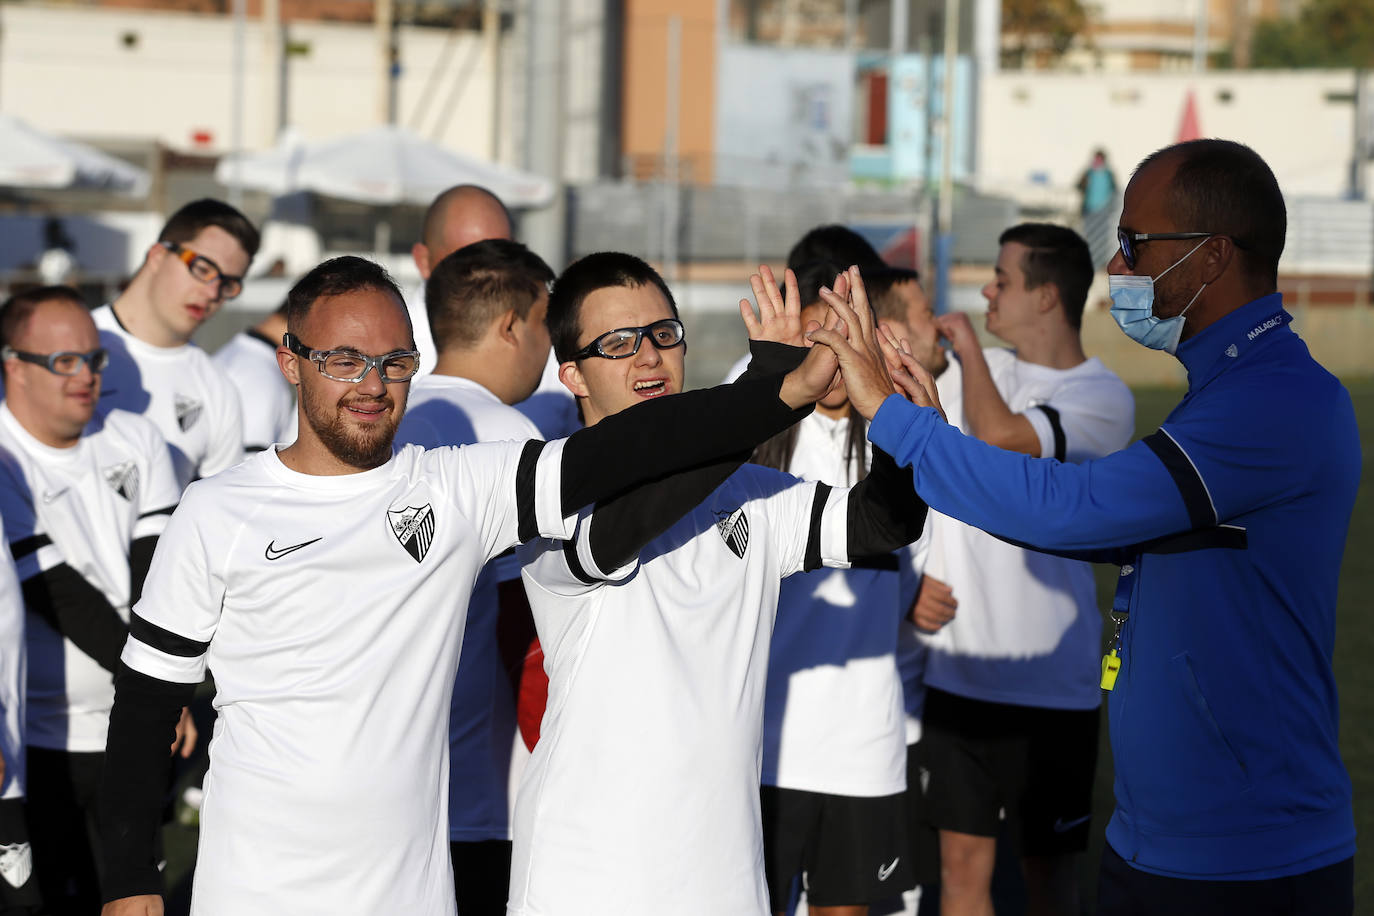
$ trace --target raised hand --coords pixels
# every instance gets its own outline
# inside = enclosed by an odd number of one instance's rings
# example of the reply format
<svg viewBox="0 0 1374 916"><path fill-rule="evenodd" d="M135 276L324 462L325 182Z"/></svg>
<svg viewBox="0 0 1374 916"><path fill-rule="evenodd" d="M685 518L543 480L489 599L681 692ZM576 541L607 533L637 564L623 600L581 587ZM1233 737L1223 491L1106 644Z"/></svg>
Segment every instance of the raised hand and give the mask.
<svg viewBox="0 0 1374 916"><path fill-rule="evenodd" d="M808 332L811 339L830 348L836 355L851 402L866 418L871 419L886 398L897 390L889 373L887 363L890 358L895 363L897 358L884 355L858 267L851 267L844 278L848 286L849 296L839 294L839 281L836 290L821 289L822 298L841 322L844 330L825 328Z"/></svg>
<svg viewBox="0 0 1374 916"><path fill-rule="evenodd" d="M882 325L880 343L888 362L890 374L900 393L916 405L932 407L938 411L943 419L948 420L940 402L934 378L929 372L914 356L907 341L898 341L887 325ZM896 368L891 368L895 358L897 364Z"/></svg>
<svg viewBox="0 0 1374 916"><path fill-rule="evenodd" d="M767 265L760 265L759 272L749 278L758 310L757 314L748 299L741 299L738 305L750 339L769 341L796 346L810 346L804 335L799 288L792 269L785 270L784 281L786 293L780 292L774 274Z"/></svg>
<svg viewBox="0 0 1374 916"><path fill-rule="evenodd" d="M956 355L966 353L973 349L978 349L980 345L967 313L956 311L935 317L935 323L940 335L949 341Z"/></svg>

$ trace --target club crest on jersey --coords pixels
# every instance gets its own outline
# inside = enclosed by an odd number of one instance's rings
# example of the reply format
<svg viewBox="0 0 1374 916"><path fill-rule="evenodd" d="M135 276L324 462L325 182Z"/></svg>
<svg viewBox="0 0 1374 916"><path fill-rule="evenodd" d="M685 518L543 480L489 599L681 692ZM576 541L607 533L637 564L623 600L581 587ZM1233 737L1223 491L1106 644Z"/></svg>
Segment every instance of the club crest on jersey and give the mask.
<svg viewBox="0 0 1374 916"><path fill-rule="evenodd" d="M749 530L748 519L741 508L730 512L719 511L715 513L718 519L716 526L728 548L739 558L743 558L748 544Z"/></svg>
<svg viewBox="0 0 1374 916"><path fill-rule="evenodd" d="M201 402L187 396L177 394L174 399L177 421L181 431L186 432L194 426L200 418L203 406Z"/></svg>
<svg viewBox="0 0 1374 916"><path fill-rule="evenodd" d="M8 845L0 845L0 874L9 885L15 888L20 888L27 882L32 873L32 857L30 843L25 842Z"/></svg>
<svg viewBox="0 0 1374 916"><path fill-rule="evenodd" d="M103 469L103 473L110 486L122 497L131 502L137 502L139 483L139 474L137 466L134 461L131 460L109 466Z"/></svg>
<svg viewBox="0 0 1374 916"><path fill-rule="evenodd" d="M401 510L388 510L388 521L395 536L405 550L418 562L422 562L430 547L434 537L436 521L430 504L420 507L407 507Z"/></svg>

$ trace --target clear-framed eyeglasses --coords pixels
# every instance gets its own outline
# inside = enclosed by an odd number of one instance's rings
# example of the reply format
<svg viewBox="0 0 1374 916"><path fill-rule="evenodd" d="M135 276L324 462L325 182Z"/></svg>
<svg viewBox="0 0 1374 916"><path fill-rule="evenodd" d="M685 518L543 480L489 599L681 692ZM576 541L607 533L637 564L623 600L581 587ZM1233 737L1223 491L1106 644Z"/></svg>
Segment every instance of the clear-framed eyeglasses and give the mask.
<svg viewBox="0 0 1374 916"><path fill-rule="evenodd" d="M668 317L644 326L615 329L601 335L586 346L572 355L572 360L580 360L593 357L612 359L622 359L636 355L643 340L647 338L657 350L669 349L683 343L685 339L685 329L680 320Z"/></svg>
<svg viewBox="0 0 1374 916"><path fill-rule="evenodd" d="M44 354L21 351L9 346L0 348L0 359L7 360L12 358L42 366L54 374L64 376L78 376L84 367L89 367L92 373L99 374L108 366L109 354L105 348L97 348L89 352L69 351L60 351Z"/></svg>
<svg viewBox="0 0 1374 916"><path fill-rule="evenodd" d="M420 353L415 350L397 350L383 355L371 356L350 350L319 350L308 347L288 331L283 337L283 346L291 352L313 362L321 375L332 380L350 383L360 383L374 368L384 383L404 382L410 380L418 371Z"/></svg>

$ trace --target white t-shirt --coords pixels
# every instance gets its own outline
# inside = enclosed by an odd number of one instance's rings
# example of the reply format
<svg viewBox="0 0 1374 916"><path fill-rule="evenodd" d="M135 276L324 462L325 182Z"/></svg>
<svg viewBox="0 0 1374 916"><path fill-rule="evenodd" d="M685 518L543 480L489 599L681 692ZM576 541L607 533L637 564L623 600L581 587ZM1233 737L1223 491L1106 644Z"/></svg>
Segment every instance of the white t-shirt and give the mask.
<svg viewBox="0 0 1374 916"><path fill-rule="evenodd" d="M528 418L539 430L542 438L549 440L568 437L583 426L578 414L576 400L558 377L559 364L554 354L550 352L540 383L531 396L515 405L516 409Z"/></svg>
<svg viewBox="0 0 1374 916"><path fill-rule="evenodd" d="M160 534L179 495L164 441L147 419L123 411L97 412L75 447L62 449L44 445L24 430L7 405L0 405L0 506L20 582L65 563L100 591L127 624L130 592L129 547L135 539ZM34 608L28 608L26 623L28 681L26 740L32 746L78 752L103 752L113 697L113 675L61 634Z"/></svg>
<svg viewBox="0 0 1374 916"><path fill-rule="evenodd" d="M406 298L406 304L411 320L415 345L420 354L419 366L415 379L425 377L432 373L437 363L437 349L432 337L425 299L426 282L422 280L419 284L412 288Z"/></svg>
<svg viewBox="0 0 1374 916"><path fill-rule="evenodd" d="M178 347L155 347L134 337L120 325L111 306L107 305L94 310L92 316L101 333L101 344L109 350L110 362L102 377L101 406L105 409L117 408L148 417L170 446L175 475L182 488L197 477L209 477L240 462L244 454L242 417L238 396L230 382L199 347L189 343Z"/></svg>
<svg viewBox="0 0 1374 916"><path fill-rule="evenodd" d="M522 779L515 811L513 863L508 911L512 916L607 914L765 914L769 908L764 881L758 792L763 702L770 639L781 578L803 569L817 485L759 466L745 466L640 553L640 565L612 573L620 580L587 585L570 573L562 542L536 541L521 548L522 571L545 657L550 689L540 737ZM823 563L846 565L847 490L831 490L816 531ZM579 564L594 577L600 574L579 537Z"/></svg>
<svg viewBox="0 0 1374 916"><path fill-rule="evenodd" d="M297 429L296 392L281 373L275 357L276 344L249 330L235 335L210 357L217 372L230 382L238 394L244 429L244 442L248 451L260 451L273 444L294 442Z"/></svg>
<svg viewBox="0 0 1374 916"><path fill-rule="evenodd" d="M515 704L497 644L498 582L519 578L519 567L512 553L490 561L477 579L467 604L467 622L451 700L448 731L450 764L448 792L449 839L465 842L510 838L508 788L516 728ZM474 380L432 374L413 383L406 412L396 437L397 445L411 443L427 448L485 442L540 438L537 430L525 417Z"/></svg>
<svg viewBox="0 0 1374 916"><path fill-rule="evenodd" d="M910 607L909 598L903 607L897 554L892 554L890 568L821 569L793 576L782 583L772 641L764 715L762 784L819 793L869 797L892 795L906 790L906 719L896 657L899 621ZM789 471L798 476L840 487L856 483L855 462L844 461L850 422L813 413L801 421ZM868 465L864 441L857 462Z"/></svg>
<svg viewBox="0 0 1374 916"><path fill-rule="evenodd" d="M1059 709L1089 709L1098 707L1101 612L1097 607L1095 584L1089 564L1016 547L932 510L927 524L931 542L925 572L950 585L959 607L953 620L935 634L922 636L928 647L925 677L927 686L982 701ZM1128 387L1095 357L1065 371L1020 361L1011 350L991 348L984 351L998 391L1011 410L1028 418L1040 439L1041 456L1079 462L1125 448L1134 430L1134 402ZM937 380L939 395L950 422L970 433L962 406L962 371L954 365Z"/></svg>
<svg viewBox="0 0 1374 916"><path fill-rule="evenodd" d="M4 532L3 516L0 516L0 751L6 764L0 799L23 798L25 782L24 724L25 704L26 660L23 599Z"/></svg>
<svg viewBox="0 0 1374 916"><path fill-rule="evenodd" d="M516 545L520 517L530 519L541 535L571 537L577 517L560 517L562 441L545 445L531 479L516 481L523 443L500 443L428 450L406 446L379 468L343 476L312 476L287 469L273 448L259 453L232 470L190 486L167 528L135 613L172 648L190 641L204 653L188 657L131 637L121 657L131 668L165 681L196 683L208 667L215 677L217 715L205 788L192 912L200 914L404 914L451 916L455 911L444 802L448 786L447 719L470 592L484 563Z"/></svg>

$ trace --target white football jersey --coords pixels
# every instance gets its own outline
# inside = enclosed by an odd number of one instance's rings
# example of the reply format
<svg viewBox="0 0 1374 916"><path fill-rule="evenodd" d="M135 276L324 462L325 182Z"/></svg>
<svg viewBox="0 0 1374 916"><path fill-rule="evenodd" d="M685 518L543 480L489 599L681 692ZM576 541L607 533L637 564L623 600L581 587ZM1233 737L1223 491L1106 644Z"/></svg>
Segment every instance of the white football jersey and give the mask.
<svg viewBox="0 0 1374 916"><path fill-rule="evenodd" d="M512 553L489 562L476 581L467 604L467 622L451 700L448 731L450 762L448 793L449 839L464 842L510 838L508 784L516 731L515 704L497 644L498 582L519 578L519 567ZM452 376L431 374L413 383L406 412L397 435L397 444L411 443L427 448L492 441L540 439L538 431L525 417L475 381Z"/></svg>
<svg viewBox="0 0 1374 916"><path fill-rule="evenodd" d="M445 730L470 591L484 563L515 545L521 522L545 536L571 537L577 517L560 518L562 441L546 445L528 478L516 479L523 443L501 443L429 450L406 446L379 468L342 476L310 476L287 469L273 448L188 489L159 546L135 615L142 638L131 636L122 657L131 668L167 682L197 683L208 668L214 676L218 717L210 747L192 911L201 914L290 914L393 913L446 916L455 912L444 803L449 766Z"/></svg>
<svg viewBox="0 0 1374 916"><path fill-rule="evenodd" d="M762 781L766 785L827 794L873 797L897 794L906 788L906 716L896 658L899 622L910 607L898 570L898 554L889 554L877 568L821 569L794 576L782 583L769 663L765 703ZM800 422L790 473L841 488L857 482L856 461L845 461L850 421L812 413ZM856 458L859 467L869 464L866 449Z"/></svg>
<svg viewBox="0 0 1374 916"><path fill-rule="evenodd" d="M1095 709L1100 703L1099 668L1101 614L1097 607L1095 583L1090 564L1019 548L932 510L926 523L930 547L924 571L951 586L959 607L954 618L936 633L921 635L928 648L925 676L927 686L981 701L1060 709ZM984 351L997 390L1011 410L1027 418L1039 437L1041 456L1078 463L1125 448L1134 432L1134 400L1127 386L1095 357L1064 371L1019 360L1011 349L991 348ZM962 411L962 371L956 363L937 380L939 394L950 423L972 434Z"/></svg>
<svg viewBox="0 0 1374 916"><path fill-rule="evenodd" d="M214 353L211 359L216 370L231 383L238 394L244 430L243 438L247 451L259 451L278 443L289 444L295 440L297 427L296 391L281 373L276 358L276 344L249 329L234 336Z"/></svg>
<svg viewBox="0 0 1374 916"><path fill-rule="evenodd" d="M4 531L3 516L0 516L0 750L5 762L3 785L0 789L0 799L18 798L24 796L25 776L24 730L26 662L23 601Z"/></svg>
<svg viewBox="0 0 1374 916"><path fill-rule="evenodd" d="M770 640L781 579L802 569L813 525L825 565L847 564L847 490L831 490L821 513L812 513L818 486L771 469L747 465L641 552L639 565L610 574L619 580L586 585L570 571L562 542L542 540L521 547L522 571L545 656L550 689L540 737L522 779L515 811L513 863L508 911L512 916L632 914L766 914L759 804L762 711ZM578 538L578 565L598 577L584 538Z"/></svg>
<svg viewBox="0 0 1374 916"><path fill-rule="evenodd" d="M135 539L160 534L179 495L165 443L148 420L123 411L97 412L76 445L66 449L47 446L27 433L6 405L0 405L0 508L20 582L65 563L97 589L127 623L130 592L129 546ZM28 608L26 623L28 682L26 741L42 748L80 752L103 752L113 698L113 675L61 634L34 608Z"/></svg>
<svg viewBox="0 0 1374 916"><path fill-rule="evenodd" d="M102 345L110 351L110 362L102 377L101 406L106 409L116 408L146 416L155 425L170 447L174 470L182 489L193 479L211 476L240 462L244 456L243 422L237 392L206 353L192 343L170 348L155 347L136 338L121 326L112 308L108 304L91 312L100 333Z"/></svg>

